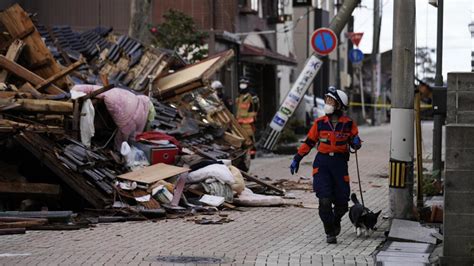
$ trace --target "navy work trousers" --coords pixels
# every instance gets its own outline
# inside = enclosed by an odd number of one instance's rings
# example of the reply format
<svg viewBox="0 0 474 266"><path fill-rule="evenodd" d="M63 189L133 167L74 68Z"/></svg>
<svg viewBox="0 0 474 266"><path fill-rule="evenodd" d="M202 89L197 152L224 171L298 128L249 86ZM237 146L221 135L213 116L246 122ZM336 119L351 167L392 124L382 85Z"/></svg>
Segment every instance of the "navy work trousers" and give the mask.
<svg viewBox="0 0 474 266"><path fill-rule="evenodd" d="M313 188L320 201L319 214L323 223L331 224L339 221L348 209L348 204L350 193L350 189L348 169L348 154L336 153L332 156L328 154L318 153L313 164ZM328 201L331 202L330 206L320 206L323 202L327 203ZM332 206L334 203L334 209Z"/></svg>

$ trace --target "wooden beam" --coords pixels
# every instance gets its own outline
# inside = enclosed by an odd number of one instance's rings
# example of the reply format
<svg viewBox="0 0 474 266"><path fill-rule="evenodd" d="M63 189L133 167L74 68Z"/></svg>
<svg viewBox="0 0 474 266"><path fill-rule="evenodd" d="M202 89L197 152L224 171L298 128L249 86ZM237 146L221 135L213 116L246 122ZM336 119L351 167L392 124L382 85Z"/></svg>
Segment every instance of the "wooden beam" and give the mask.
<svg viewBox="0 0 474 266"><path fill-rule="evenodd" d="M72 102L66 102L51 100L26 99L25 99L15 99L13 102L21 105L15 109L17 110L21 110L34 112L49 113L72 114L73 110L73 106Z"/></svg>
<svg viewBox="0 0 474 266"><path fill-rule="evenodd" d="M32 72L20 65L8 59L4 56L0 54L0 67L23 79L28 82L32 83L33 85L37 85L43 83L44 79ZM52 84L46 89L46 93L53 94L60 94L65 93L65 92L56 86Z"/></svg>
<svg viewBox="0 0 474 266"><path fill-rule="evenodd" d="M0 91L0 98L3 99L9 99L17 97L24 98L28 98L30 99L34 97L29 93L24 92L6 91Z"/></svg>
<svg viewBox="0 0 474 266"><path fill-rule="evenodd" d="M56 61L42 39L40 34L35 27L27 12L24 11L19 4L14 4L0 13L0 21L4 27L14 39L22 39L25 43L27 48L24 50L25 58L30 66L36 66L39 67L33 71L39 76L45 79L48 78L61 71L60 65ZM68 84L67 78L63 78L54 83L62 88L66 88ZM37 83L33 83L33 85L37 85Z"/></svg>
<svg viewBox="0 0 474 266"><path fill-rule="evenodd" d="M59 195L60 191L60 186L52 184L34 183L7 182L0 182L0 193L16 194L20 194L37 195L37 194L55 196Z"/></svg>
<svg viewBox="0 0 474 266"><path fill-rule="evenodd" d="M47 221L37 220L39 221L32 220L34 221L27 221L9 222L0 222L0 229L13 228L30 228L30 227L43 225L47 223Z"/></svg>
<svg viewBox="0 0 474 266"><path fill-rule="evenodd" d="M82 56L79 60L73 64L65 68L59 72L35 86L35 89L38 91L42 90L42 89L59 79L70 73L85 63L87 62L85 60Z"/></svg>
<svg viewBox="0 0 474 266"><path fill-rule="evenodd" d="M24 42L18 39L16 39L10 46L7 52L6 57L8 59L14 61L16 61L21 53L25 44ZM8 72L5 70L1 70L0 73L0 82L4 82L7 80L8 76Z"/></svg>

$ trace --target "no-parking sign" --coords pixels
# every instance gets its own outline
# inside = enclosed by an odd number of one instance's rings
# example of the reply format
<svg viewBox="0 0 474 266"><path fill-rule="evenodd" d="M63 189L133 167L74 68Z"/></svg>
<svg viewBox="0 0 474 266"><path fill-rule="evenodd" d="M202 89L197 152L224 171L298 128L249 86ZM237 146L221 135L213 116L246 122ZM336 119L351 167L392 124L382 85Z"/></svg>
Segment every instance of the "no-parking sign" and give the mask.
<svg viewBox="0 0 474 266"><path fill-rule="evenodd" d="M318 54L324 56L329 54L336 49L338 41L336 35L331 29L327 28L319 28L313 32L311 39L311 45L314 51Z"/></svg>

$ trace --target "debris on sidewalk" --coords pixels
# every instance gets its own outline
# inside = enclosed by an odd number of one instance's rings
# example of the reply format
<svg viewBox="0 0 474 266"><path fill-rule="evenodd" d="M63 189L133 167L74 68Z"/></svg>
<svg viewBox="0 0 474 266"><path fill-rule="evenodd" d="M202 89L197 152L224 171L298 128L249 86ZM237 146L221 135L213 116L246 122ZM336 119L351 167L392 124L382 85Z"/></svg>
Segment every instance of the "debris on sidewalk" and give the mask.
<svg viewBox="0 0 474 266"><path fill-rule="evenodd" d="M378 249L374 255L376 264L390 264L411 263L423 265L434 263L433 260L439 259L432 256L433 251L438 247L436 246L444 240L438 228L432 228L427 225L423 225L418 222L398 219L393 219L387 237L387 241Z"/></svg>
<svg viewBox="0 0 474 266"><path fill-rule="evenodd" d="M0 13L0 28L6 32L2 37L7 43L0 46L0 159L13 173L0 173L0 194L12 196L0 198L0 233L23 233L24 229L51 230L80 228L88 224L162 218L213 212L218 208L236 209L236 205L251 206L283 206L285 190L248 173L252 140L210 86L213 77L234 55L233 50L224 51L190 66L174 52L146 46L129 36L115 34L111 28L100 27L81 33L75 32L68 26L49 27L34 24L28 15L17 3ZM73 212L67 211L69 217L51 222L52 217L65 209L81 210L80 219L69 219ZM255 194L247 188L249 184L261 191L270 191L280 196L268 196ZM228 218L222 217L218 220L199 220L200 224L230 222ZM38 217L9 210L35 210ZM24 209L19 205L26 200L31 203Z"/></svg>
<svg viewBox="0 0 474 266"><path fill-rule="evenodd" d="M395 240L402 240L407 241L427 243L432 244L436 244L436 238L431 235L438 233L438 230L432 228L428 228L424 227L418 222L404 220L398 219L393 219L388 237L388 239Z"/></svg>

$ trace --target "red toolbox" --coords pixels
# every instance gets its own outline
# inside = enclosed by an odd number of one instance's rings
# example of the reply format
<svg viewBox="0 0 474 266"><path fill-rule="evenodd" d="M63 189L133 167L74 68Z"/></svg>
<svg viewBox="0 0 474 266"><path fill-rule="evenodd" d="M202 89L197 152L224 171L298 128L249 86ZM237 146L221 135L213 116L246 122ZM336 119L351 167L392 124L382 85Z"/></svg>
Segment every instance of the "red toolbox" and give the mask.
<svg viewBox="0 0 474 266"><path fill-rule="evenodd" d="M133 144L145 153L151 165L159 163L163 163L167 164L174 165L176 160L176 156L179 150L176 146L172 144L166 145L161 145L147 144L138 142Z"/></svg>

